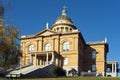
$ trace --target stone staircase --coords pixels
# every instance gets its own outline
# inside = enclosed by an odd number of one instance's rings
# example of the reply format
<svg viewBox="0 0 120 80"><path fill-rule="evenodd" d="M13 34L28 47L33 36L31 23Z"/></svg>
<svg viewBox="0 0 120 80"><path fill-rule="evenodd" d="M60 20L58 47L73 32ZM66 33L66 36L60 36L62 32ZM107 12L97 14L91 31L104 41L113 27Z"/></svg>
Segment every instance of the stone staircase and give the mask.
<svg viewBox="0 0 120 80"><path fill-rule="evenodd" d="M51 71L51 67L52 68L56 65L51 64L44 66L32 66L34 65L26 67L21 69L15 70L12 71L7 74L6 77L20 77L23 78L21 77L25 78L29 78L42 77L53 77L53 75Z"/></svg>

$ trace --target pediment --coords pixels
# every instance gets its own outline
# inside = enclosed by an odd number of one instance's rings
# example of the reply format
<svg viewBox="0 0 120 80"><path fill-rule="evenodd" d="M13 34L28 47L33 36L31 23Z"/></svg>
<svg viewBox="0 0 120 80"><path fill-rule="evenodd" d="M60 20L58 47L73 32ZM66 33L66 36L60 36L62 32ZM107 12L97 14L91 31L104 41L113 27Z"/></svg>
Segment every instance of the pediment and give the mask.
<svg viewBox="0 0 120 80"><path fill-rule="evenodd" d="M58 33L51 30L47 29L44 30L36 34L36 36L47 36L55 34L56 34Z"/></svg>

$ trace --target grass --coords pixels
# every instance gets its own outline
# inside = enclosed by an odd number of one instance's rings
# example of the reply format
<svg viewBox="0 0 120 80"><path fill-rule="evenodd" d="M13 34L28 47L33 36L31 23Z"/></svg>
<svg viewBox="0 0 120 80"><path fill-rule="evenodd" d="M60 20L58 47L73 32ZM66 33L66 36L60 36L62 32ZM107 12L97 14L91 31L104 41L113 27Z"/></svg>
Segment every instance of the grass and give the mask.
<svg viewBox="0 0 120 80"><path fill-rule="evenodd" d="M0 80L120 80L120 78L118 77L113 77L115 78L111 77L66 77L62 78L38 78L24 79L8 79L0 78Z"/></svg>

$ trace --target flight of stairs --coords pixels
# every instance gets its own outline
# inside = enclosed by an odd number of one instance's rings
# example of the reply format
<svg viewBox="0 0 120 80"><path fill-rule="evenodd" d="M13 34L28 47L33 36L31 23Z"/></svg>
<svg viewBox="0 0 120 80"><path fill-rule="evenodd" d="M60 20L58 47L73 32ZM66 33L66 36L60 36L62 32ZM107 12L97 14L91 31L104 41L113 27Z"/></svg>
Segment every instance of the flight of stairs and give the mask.
<svg viewBox="0 0 120 80"><path fill-rule="evenodd" d="M32 66L34 65L26 67L18 70L14 70L10 72L5 76L7 77L19 77L28 78L41 77L53 77L53 75L51 71L51 67L52 68L56 65L50 64L49 65L43 66Z"/></svg>

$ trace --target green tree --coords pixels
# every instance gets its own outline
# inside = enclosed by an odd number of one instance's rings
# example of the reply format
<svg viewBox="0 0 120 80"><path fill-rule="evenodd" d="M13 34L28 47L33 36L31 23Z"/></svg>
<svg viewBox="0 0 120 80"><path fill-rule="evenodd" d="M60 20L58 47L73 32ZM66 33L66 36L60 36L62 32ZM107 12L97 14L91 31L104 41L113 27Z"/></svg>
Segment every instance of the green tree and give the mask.
<svg viewBox="0 0 120 80"><path fill-rule="evenodd" d="M16 41L20 39L18 37L19 32L18 28L16 26L12 25L13 26L3 26L2 31L0 33L1 37L0 35L0 66L5 66L3 67L8 66L6 67L17 64L19 60L19 58L21 55L20 48L18 42Z"/></svg>

